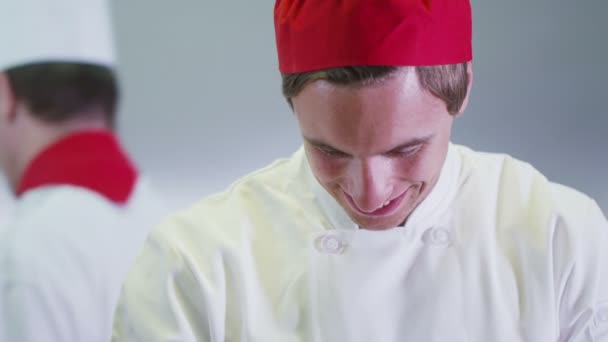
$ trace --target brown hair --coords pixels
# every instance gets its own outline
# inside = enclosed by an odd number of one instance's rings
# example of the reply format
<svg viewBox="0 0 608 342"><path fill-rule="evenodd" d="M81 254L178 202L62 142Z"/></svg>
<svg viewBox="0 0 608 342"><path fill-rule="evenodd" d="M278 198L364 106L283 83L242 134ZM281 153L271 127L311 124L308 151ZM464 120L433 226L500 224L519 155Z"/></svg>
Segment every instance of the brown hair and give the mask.
<svg viewBox="0 0 608 342"><path fill-rule="evenodd" d="M309 72L290 74L282 74L282 91L288 102L292 106L291 98L298 95L309 83L319 80L324 80L333 84L345 86L352 85L364 85L381 81L389 77L402 67L386 66L350 66ZM418 66L414 67L422 88L445 102L449 114L458 114L466 98L469 80L467 69L467 63L432 66Z"/></svg>
<svg viewBox="0 0 608 342"><path fill-rule="evenodd" d="M116 108L118 100L118 86L114 73L110 68L98 65L79 63L51 62L47 63L33 63L11 68L5 71L16 98L26 104L35 117L48 123L61 123L87 115L97 114L101 113L110 127L114 125Z"/></svg>

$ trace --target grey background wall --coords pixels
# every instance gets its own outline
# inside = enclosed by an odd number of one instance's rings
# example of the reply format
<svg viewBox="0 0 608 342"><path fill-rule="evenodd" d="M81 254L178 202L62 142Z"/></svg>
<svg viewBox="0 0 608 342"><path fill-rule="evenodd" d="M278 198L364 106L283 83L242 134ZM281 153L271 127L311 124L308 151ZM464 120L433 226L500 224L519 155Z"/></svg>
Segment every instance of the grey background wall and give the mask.
<svg viewBox="0 0 608 342"><path fill-rule="evenodd" d="M145 7L137 1L114 1L115 23L126 97L122 107L122 133L129 148L175 205L185 204L203 195L220 190L240 175L264 165L276 158L288 155L299 146L299 135L292 115L281 97L272 23L273 0L244 0L222 1L183 0L179 1L147 1ZM530 162L553 180L573 186L590 194L608 211L608 90L608 24L604 17L608 4L605 0L587 0L575 2L562 0L509 1L473 0L474 17L475 81L469 110L456 124L453 140L482 150L506 152Z"/></svg>
<svg viewBox="0 0 608 342"><path fill-rule="evenodd" d="M281 97L272 23L273 0L256 0L208 1L202 0L154 1L112 1L124 94L121 112L120 133L139 164L167 197L172 207L184 206L203 196L222 189L242 174L263 166L276 158L287 156L299 146L299 135L292 115ZM505 152L530 162L553 180L575 187L592 195L608 213L608 111L606 103L608 96L608 22L604 19L608 9L607 0L584 0L575 2L563 0L506 1L472 0L474 12L475 80L470 106L466 114L456 122L454 141L480 150Z"/></svg>

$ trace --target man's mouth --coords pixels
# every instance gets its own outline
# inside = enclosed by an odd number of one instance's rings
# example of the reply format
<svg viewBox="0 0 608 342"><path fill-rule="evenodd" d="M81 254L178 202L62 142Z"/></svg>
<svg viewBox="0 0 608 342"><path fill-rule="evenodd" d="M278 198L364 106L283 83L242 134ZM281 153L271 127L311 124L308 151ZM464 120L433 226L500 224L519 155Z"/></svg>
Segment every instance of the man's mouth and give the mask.
<svg viewBox="0 0 608 342"><path fill-rule="evenodd" d="M359 208L354 201L351 196L345 193L347 200L352 208L359 214L364 216L373 217L379 217L392 215L400 206L407 193L407 189L405 192L398 196L394 198L383 203L382 206L372 211L366 211Z"/></svg>

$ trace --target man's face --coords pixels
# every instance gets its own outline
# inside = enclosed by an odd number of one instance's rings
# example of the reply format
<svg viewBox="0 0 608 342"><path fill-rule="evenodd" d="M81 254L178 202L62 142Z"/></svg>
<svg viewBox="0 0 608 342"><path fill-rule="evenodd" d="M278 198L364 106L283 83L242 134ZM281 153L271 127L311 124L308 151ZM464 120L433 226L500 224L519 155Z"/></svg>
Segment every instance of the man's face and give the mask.
<svg viewBox="0 0 608 342"><path fill-rule="evenodd" d="M6 153L7 145L9 145L9 141L6 140L10 137L7 131L7 125L6 121L7 113L10 109L9 104L11 94L9 92L9 86L8 79L4 73L0 69L0 168L4 169L5 165Z"/></svg>
<svg viewBox="0 0 608 342"><path fill-rule="evenodd" d="M15 130L13 122L13 116L15 101L7 76L2 72L0 70L0 179L3 174L10 178L15 165L13 152L17 143L18 132Z"/></svg>
<svg viewBox="0 0 608 342"><path fill-rule="evenodd" d="M333 85L325 81L316 81L308 85L292 100L303 138L307 157L317 180L336 200L361 228L378 230L391 228L402 224L414 209L429 193L437 181L447 153L453 120L453 116L448 113L444 102L421 88L415 70L408 68L400 70L385 81L365 86L345 86Z"/></svg>

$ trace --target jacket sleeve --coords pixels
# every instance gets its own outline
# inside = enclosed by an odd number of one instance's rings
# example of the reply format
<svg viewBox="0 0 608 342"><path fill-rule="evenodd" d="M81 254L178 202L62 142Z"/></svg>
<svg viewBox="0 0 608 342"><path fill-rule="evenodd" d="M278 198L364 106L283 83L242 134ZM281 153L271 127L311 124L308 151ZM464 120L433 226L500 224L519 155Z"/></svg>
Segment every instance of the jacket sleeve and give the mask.
<svg viewBox="0 0 608 342"><path fill-rule="evenodd" d="M561 295L558 300L560 323L560 342L608 342L608 222L595 202L590 201L589 209L577 227L575 222L570 222L571 227L561 229L557 226L558 231L554 239L556 253L563 253L561 265L567 265L563 270L559 287Z"/></svg>
<svg viewBox="0 0 608 342"><path fill-rule="evenodd" d="M192 261L194 257L188 254L185 248L181 248L179 243L164 235L162 231L171 231L174 227L170 223L160 227L149 237L142 252L132 268L123 287L118 306L115 314L112 341L128 341L217 342L224 342L223 322L225 311L225 293L222 278L223 269L220 261L214 262L213 257L202 261L198 258L196 263ZM206 272L200 271L202 265Z"/></svg>

